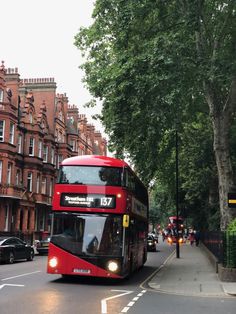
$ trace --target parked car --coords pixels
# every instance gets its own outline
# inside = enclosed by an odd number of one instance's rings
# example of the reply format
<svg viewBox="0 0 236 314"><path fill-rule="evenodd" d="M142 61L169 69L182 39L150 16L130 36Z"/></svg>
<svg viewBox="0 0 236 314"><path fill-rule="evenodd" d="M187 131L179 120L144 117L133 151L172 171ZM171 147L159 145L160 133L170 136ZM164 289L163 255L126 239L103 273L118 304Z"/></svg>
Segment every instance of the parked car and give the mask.
<svg viewBox="0 0 236 314"><path fill-rule="evenodd" d="M156 244L157 246L157 242L156 240L152 234L149 234L147 240L147 247L148 251L156 251L157 249Z"/></svg>
<svg viewBox="0 0 236 314"><path fill-rule="evenodd" d="M48 236L40 240L36 240L35 243L36 250L40 255L44 254L48 254L49 245L50 241L50 236L49 238Z"/></svg>
<svg viewBox="0 0 236 314"><path fill-rule="evenodd" d="M11 264L15 262L13 261L26 259L28 261L32 261L34 257L34 251L33 246L30 245L20 239L16 237L0 237L0 262L5 262Z"/></svg>

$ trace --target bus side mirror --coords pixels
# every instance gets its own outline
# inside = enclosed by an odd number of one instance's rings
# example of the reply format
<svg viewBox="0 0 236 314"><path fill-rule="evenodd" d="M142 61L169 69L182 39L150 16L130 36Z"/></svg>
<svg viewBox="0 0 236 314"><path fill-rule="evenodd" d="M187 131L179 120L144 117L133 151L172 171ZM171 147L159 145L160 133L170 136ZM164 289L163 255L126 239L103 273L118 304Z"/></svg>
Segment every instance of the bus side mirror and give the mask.
<svg viewBox="0 0 236 314"><path fill-rule="evenodd" d="M129 226L129 215L124 215L123 218L123 226L124 228L128 228Z"/></svg>

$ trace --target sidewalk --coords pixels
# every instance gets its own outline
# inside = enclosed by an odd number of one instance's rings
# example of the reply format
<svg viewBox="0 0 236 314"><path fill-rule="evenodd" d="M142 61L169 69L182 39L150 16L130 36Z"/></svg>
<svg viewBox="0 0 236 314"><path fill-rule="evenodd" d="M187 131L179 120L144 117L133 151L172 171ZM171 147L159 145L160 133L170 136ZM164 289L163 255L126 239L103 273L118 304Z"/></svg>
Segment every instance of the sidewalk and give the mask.
<svg viewBox="0 0 236 314"><path fill-rule="evenodd" d="M159 269L148 283L150 287L158 291L173 294L189 296L213 296L217 297L236 296L236 282L221 282L214 268L203 251L201 245L197 247L189 244L184 244L180 246L180 258L176 258L176 253L175 251Z"/></svg>

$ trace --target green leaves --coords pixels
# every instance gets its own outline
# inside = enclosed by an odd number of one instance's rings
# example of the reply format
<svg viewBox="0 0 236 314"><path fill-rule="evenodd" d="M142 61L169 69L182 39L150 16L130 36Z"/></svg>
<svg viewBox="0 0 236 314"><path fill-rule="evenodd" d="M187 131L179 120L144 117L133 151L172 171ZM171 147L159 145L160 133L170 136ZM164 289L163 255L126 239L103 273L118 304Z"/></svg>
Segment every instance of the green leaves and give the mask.
<svg viewBox="0 0 236 314"><path fill-rule="evenodd" d="M180 137L180 174L181 202L194 211L194 206L203 211L203 219L207 215L202 208L208 204L209 194L209 182L218 177L213 156L213 133L210 119L208 118L209 104L211 113L222 114L236 67L235 50L236 36L236 2L227 0L190 1L116 0L97 0L93 14L94 22L88 29L83 28L75 37L75 45L83 52L87 59L82 66L85 72L85 82L94 97L102 99L103 105L101 119L109 136L109 145L120 157L128 154L143 180L148 183L154 180L168 188L174 202L175 168L175 152L174 131L177 126Z"/></svg>

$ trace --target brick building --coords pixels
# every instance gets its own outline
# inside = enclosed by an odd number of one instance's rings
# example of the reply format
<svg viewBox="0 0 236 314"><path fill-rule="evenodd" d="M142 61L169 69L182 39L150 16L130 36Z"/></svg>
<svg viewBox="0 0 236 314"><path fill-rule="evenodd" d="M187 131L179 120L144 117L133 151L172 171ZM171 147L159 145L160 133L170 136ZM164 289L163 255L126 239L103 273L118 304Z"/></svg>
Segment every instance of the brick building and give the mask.
<svg viewBox="0 0 236 314"><path fill-rule="evenodd" d="M88 123L85 115L80 115L77 106L69 104L66 94L56 94L56 84L53 78L21 79L17 69L6 69L3 62L0 66L0 232L19 235L26 239L38 239L46 232L50 232L50 213L53 190L59 164L65 158L78 155L91 154L106 155L106 141L99 132L95 130L94 126Z"/></svg>

